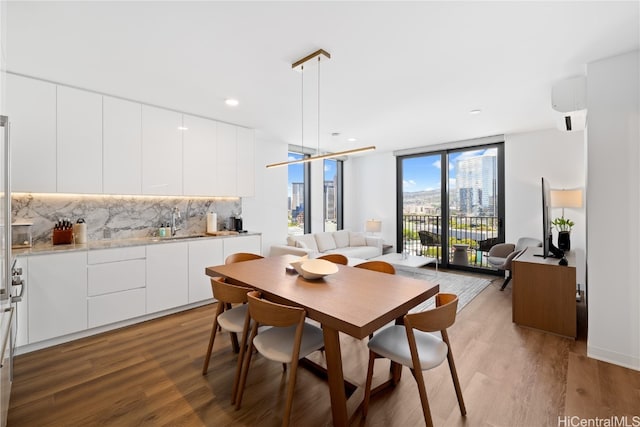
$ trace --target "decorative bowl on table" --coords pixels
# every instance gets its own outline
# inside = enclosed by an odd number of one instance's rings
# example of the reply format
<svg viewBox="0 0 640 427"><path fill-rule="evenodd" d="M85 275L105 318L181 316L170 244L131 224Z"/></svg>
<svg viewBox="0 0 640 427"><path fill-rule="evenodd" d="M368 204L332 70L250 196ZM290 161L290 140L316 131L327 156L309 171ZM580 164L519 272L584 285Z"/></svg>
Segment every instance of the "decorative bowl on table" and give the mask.
<svg viewBox="0 0 640 427"><path fill-rule="evenodd" d="M321 259L311 259L303 262L300 267L301 272L300 274L306 279L310 280L319 279L332 274L338 272L338 268L337 265L329 261Z"/></svg>
<svg viewBox="0 0 640 427"><path fill-rule="evenodd" d="M290 266L293 267L298 274L302 275L303 273L301 269L301 264L309 260L307 255L304 256L300 257L299 259L295 261L290 263Z"/></svg>

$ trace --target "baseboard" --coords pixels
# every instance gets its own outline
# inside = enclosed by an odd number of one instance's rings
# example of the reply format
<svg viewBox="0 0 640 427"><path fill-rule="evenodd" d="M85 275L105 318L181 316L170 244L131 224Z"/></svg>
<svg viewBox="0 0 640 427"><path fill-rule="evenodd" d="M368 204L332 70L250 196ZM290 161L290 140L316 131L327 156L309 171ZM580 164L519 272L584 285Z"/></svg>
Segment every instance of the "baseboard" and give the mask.
<svg viewBox="0 0 640 427"><path fill-rule="evenodd" d="M613 364L638 371L640 371L640 357L636 357L619 353L589 345L587 345L587 356L594 359Z"/></svg>

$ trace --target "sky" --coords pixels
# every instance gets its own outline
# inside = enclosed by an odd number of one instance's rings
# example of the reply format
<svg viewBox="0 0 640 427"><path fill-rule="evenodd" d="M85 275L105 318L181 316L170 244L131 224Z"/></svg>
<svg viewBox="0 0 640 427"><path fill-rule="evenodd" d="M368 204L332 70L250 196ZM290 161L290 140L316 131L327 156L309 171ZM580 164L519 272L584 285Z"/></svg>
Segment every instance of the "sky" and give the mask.
<svg viewBox="0 0 640 427"><path fill-rule="evenodd" d="M403 160L403 191L408 192L412 192L434 190L440 189L441 175L441 155L438 154L407 158ZM466 158L491 154L497 152L494 147L489 149L454 152L449 154L449 178L450 186L455 186L456 170L456 161Z"/></svg>

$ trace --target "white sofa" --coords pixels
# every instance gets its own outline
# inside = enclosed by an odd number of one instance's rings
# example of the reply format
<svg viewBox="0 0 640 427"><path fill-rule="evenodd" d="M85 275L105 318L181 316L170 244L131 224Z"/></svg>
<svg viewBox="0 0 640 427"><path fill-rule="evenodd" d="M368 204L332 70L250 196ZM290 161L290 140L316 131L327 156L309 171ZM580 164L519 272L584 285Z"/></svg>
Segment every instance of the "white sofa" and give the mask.
<svg viewBox="0 0 640 427"><path fill-rule="evenodd" d="M270 256L289 254L302 256L307 255L312 259L325 254L339 253L350 258L368 259L382 255L382 251L383 241L381 237L368 236L361 232L353 232L344 230L333 232L326 232L293 236L288 236L286 245L272 245L270 251Z"/></svg>

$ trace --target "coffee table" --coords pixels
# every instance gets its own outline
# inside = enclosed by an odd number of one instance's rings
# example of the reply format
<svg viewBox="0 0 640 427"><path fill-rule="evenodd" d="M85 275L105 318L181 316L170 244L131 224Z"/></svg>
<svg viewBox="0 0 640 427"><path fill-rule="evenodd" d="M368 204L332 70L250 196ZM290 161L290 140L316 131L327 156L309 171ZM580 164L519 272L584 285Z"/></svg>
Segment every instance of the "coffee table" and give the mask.
<svg viewBox="0 0 640 427"><path fill-rule="evenodd" d="M389 263L397 267L421 267L428 264L435 262L436 266L436 273L438 269L438 262L437 258L404 254L398 253L390 253L373 258L370 260L384 261Z"/></svg>

